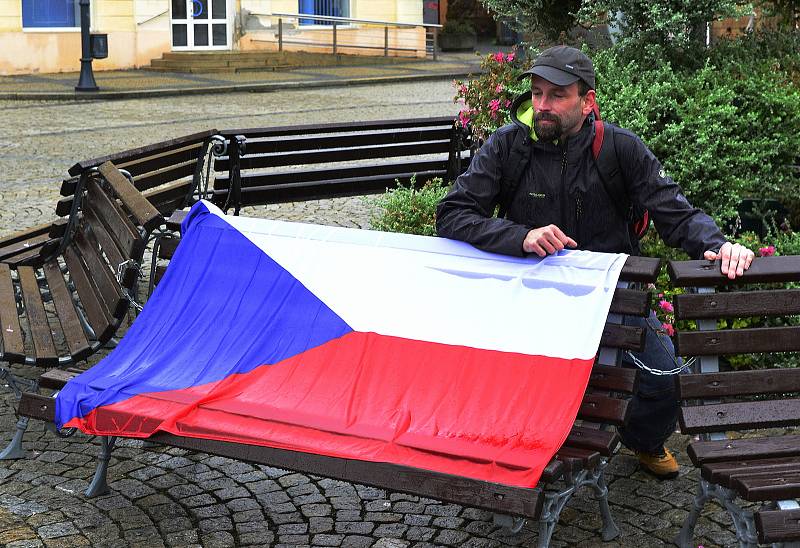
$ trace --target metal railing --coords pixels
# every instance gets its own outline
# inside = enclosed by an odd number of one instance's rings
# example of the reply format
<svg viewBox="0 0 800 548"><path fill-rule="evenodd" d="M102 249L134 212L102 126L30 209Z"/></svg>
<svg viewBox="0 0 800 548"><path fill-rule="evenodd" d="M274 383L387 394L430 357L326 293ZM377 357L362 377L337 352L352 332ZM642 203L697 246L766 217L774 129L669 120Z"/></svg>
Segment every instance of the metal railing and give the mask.
<svg viewBox="0 0 800 548"><path fill-rule="evenodd" d="M402 30L419 28L425 31L425 54L437 60L438 40L438 33L442 26L437 24L405 23L310 14L288 13L263 13L249 12L254 16L270 17L277 20L277 32L276 39L279 51L283 51L286 44L319 47L331 47L334 55L346 50L357 50L370 49L382 51L384 56L388 57L390 52L415 54L420 51L419 40L412 35L404 36ZM291 34L319 35L330 31L330 40L323 41L291 38ZM343 32L353 35L355 42L342 41ZM286 20L296 20L294 27L287 25Z"/></svg>

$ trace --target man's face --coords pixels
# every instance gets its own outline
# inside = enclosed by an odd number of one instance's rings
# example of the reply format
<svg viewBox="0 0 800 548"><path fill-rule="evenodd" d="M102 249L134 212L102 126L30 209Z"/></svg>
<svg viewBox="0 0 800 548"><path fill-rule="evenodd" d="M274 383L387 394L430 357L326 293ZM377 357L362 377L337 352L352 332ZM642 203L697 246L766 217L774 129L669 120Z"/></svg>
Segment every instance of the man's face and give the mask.
<svg viewBox="0 0 800 548"><path fill-rule="evenodd" d="M594 104L594 90L589 90L586 95L580 96L578 92L578 84L574 83L568 86L558 86L534 74L531 81L532 104L534 109L534 130L538 139L546 141L553 141L564 136L575 134L579 131L585 118L591 111Z"/></svg>

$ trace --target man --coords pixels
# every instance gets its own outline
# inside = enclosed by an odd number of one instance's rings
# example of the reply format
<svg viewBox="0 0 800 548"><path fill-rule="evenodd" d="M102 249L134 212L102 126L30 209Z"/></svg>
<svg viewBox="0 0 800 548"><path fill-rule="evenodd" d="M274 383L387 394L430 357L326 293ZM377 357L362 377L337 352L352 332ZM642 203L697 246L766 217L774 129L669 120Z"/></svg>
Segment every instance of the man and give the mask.
<svg viewBox="0 0 800 548"><path fill-rule="evenodd" d="M541 257L572 247L603 252L639 253L638 239L602 179L592 149L594 135L595 75L591 60L578 49L558 45L541 53L526 74L531 76L531 96L524 95L512 104L512 123L497 130L478 151L467 170L437 207L437 229L439 236L462 240L488 251L521 256L533 253ZM630 200L647 208L662 239L671 246L683 248L691 257L721 261L721 272L732 279L743 274L753 261L753 251L727 241L709 216L690 205L678 185L667 176L658 160L635 134L607 123L604 139L613 139L617 162ZM642 371L638 390L632 401L631 421L620 433L625 444L637 453L642 468L662 479L677 477L678 463L663 444L675 428L678 407L671 376L658 376ZM633 319L631 324L647 327L645 351L625 356L629 365L639 360L651 368L663 371L675 368L673 345L652 314L648 321ZM515 156L510 152L519 137L530 150L518 181L510 185L509 176ZM492 217L498 205L504 216ZM510 187L514 195L507 196Z"/></svg>

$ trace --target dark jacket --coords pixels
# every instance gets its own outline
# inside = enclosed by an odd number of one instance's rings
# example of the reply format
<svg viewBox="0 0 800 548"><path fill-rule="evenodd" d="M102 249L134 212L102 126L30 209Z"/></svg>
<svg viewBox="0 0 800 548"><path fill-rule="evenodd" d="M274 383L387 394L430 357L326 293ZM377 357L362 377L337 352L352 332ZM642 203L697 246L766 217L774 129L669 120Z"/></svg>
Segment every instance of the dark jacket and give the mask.
<svg viewBox="0 0 800 548"><path fill-rule="evenodd" d="M466 241L481 249L504 254L523 256L522 242L530 229L554 224L575 240L581 249L604 252L638 253L638 243L629 230L629 224L612 201L601 180L591 149L594 133L593 124L587 122L577 134L555 143L538 141L531 129L532 110L529 97L517 99L512 107L512 123L495 131L475 155L467 171L458 177L452 189L438 206L436 223L439 236ZM719 248L726 240L710 217L689 203L678 185L666 175L659 161L637 136L629 131L613 126L606 133L606 139L613 135L620 167L631 199L647 208L659 234L668 245L682 248L693 258L702 258L703 251ZM506 218L492 217L501 195L502 164L507 160L517 132L523 132L531 147L530 163L509 203Z"/></svg>

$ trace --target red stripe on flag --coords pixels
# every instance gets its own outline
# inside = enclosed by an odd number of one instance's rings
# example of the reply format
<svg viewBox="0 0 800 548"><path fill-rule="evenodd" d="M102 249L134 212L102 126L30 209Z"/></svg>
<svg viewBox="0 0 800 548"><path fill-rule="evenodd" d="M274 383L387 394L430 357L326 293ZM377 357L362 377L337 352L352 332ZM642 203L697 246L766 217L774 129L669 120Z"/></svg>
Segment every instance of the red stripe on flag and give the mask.
<svg viewBox="0 0 800 548"><path fill-rule="evenodd" d="M331 456L404 465L513 485L532 487L569 432L589 378L592 362L474 349L354 332L271 366L262 366L248 373L188 389L144 394L94 411L67 424L92 434L146 437L159 429L179 435L295 450Z"/></svg>

